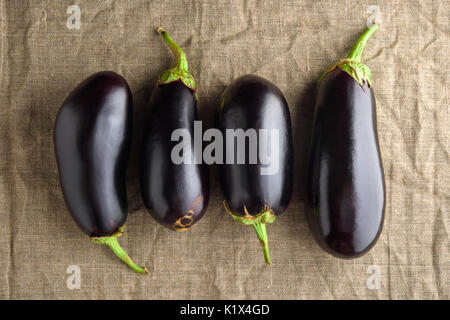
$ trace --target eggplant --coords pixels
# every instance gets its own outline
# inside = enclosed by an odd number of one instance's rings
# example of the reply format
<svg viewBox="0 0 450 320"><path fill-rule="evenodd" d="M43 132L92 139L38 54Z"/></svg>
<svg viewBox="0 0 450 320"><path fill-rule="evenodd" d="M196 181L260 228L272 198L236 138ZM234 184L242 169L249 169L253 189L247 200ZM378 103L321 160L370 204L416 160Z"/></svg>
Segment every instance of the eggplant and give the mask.
<svg viewBox="0 0 450 320"><path fill-rule="evenodd" d="M116 255L138 273L148 273L145 268L137 266L120 246L117 239L124 231L127 214L127 200L125 180L127 163L130 149L133 105L131 91L125 79L121 76L113 72L99 72L86 79L74 89L61 106L56 119L54 131L54 145L61 186L66 204L73 218L81 230L89 236L94 242L108 245Z"/></svg>
<svg viewBox="0 0 450 320"><path fill-rule="evenodd" d="M320 246L329 253L339 258L356 258L368 252L375 244L382 230L385 207L385 189L384 176L377 132L375 99L372 87L371 73L369 68L361 63L362 52L368 39L378 29L378 25L372 25L360 37L352 48L346 59L340 61L331 67L320 77L316 90L313 126L308 165L305 210L308 223L314 237Z"/></svg>
<svg viewBox="0 0 450 320"><path fill-rule="evenodd" d="M288 104L280 89L266 79L253 75L245 75L234 80L224 91L218 117L218 126L225 140L223 151L226 161L219 166L223 192L225 196L224 207L234 220L242 224L252 226L256 233L263 249L265 260L267 264L271 263L269 254L266 224L274 222L276 216L284 212L288 205L292 196L293 176L293 150L291 120ZM247 133L248 137L244 137L245 141L240 150L238 139L242 139L242 133ZM270 161L262 158L261 152L265 152ZM257 134L257 140L251 138L252 132ZM258 156L255 157L255 144L256 143ZM262 139L264 131L266 138Z"/></svg>
<svg viewBox="0 0 450 320"><path fill-rule="evenodd" d="M180 232L188 230L191 226L203 217L209 201L209 174L207 166L200 161L191 158L187 161L180 163L172 160L172 151L180 143L172 139L172 134L180 129L189 134L188 146L193 146L194 128L194 121L198 121L195 80L188 71L188 63L184 52L170 37L163 29L159 27L158 32L178 60L176 66L162 73L158 80L146 109L146 116L143 143L141 151L141 166L140 175L141 189L144 203L150 214L162 225L172 230Z"/></svg>

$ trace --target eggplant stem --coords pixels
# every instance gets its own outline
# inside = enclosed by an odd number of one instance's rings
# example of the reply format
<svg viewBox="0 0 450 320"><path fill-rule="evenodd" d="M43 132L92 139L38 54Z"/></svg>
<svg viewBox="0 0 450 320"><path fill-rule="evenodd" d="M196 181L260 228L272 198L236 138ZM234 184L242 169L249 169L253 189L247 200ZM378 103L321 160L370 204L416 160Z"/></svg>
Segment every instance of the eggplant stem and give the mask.
<svg viewBox="0 0 450 320"><path fill-rule="evenodd" d="M117 239L122 233L125 227L123 226L119 228L118 232L114 233L113 235L101 237L92 237L91 240L96 243L106 245L108 245L117 257L118 257L136 272L142 274L148 273L148 271L145 267L141 267L134 263L123 248L120 245Z"/></svg>
<svg viewBox="0 0 450 320"><path fill-rule="evenodd" d="M158 85L167 84L179 80L190 89L195 92L196 90L195 84L195 80L192 75L188 71L188 64L185 52L183 50L169 35L162 27L157 29L157 33L161 36L164 41L175 56L177 61L176 66L167 70L161 74L158 80Z"/></svg>
<svg viewBox="0 0 450 320"><path fill-rule="evenodd" d="M265 223L254 223L252 226L256 233L263 249L265 261L269 266L271 263L269 251L268 242L268 238Z"/></svg>
<svg viewBox="0 0 450 320"><path fill-rule="evenodd" d="M365 65L361 62L362 52L368 40L379 27L380 26L375 24L366 29L362 35L358 39L354 44L346 58L341 60L333 65L321 74L317 83L316 90L324 77L336 68L340 69L348 74L360 84L363 88L365 90L363 83L366 82L370 87L372 84L372 78L370 69Z"/></svg>
<svg viewBox="0 0 450 320"><path fill-rule="evenodd" d="M177 60L177 63L176 68L185 72L188 72L188 64L187 60L186 55L182 48L174 41L172 39L169 35L163 28L159 27L157 30L157 32L162 38L168 46L175 56Z"/></svg>
<svg viewBox="0 0 450 320"><path fill-rule="evenodd" d="M373 25L366 29L364 32L353 45L346 59L352 60L357 62L361 62L362 52L369 38L378 30L379 26L378 24L373 24Z"/></svg>
<svg viewBox="0 0 450 320"><path fill-rule="evenodd" d="M254 216L250 215L245 206L244 207L245 216L235 214L228 206L226 200L223 203L226 212L230 214L235 221L248 226L252 226L256 233L263 249L265 261L269 266L271 263L268 244L268 238L266 228L266 223L273 223L275 220L275 216L271 209L266 205L261 212Z"/></svg>

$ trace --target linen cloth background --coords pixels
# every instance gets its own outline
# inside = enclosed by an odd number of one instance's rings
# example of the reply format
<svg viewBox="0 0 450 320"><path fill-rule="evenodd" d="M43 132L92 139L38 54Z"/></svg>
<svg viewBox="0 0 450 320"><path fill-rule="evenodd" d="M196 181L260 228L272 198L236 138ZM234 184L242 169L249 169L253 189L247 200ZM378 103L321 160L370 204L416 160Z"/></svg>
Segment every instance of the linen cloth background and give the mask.
<svg viewBox="0 0 450 320"><path fill-rule="evenodd" d="M1 45L0 84L0 298L89 299L97 298L128 299L235 299L432 298L449 299L450 248L449 243L449 69L450 1L434 1L250 1L4 1L0 2ZM199 90L199 113L205 129L212 126L222 92L231 80L241 75L251 73L268 78L284 92L291 110L295 150L295 179L293 199L287 211L268 227L272 266L264 265L262 251L253 229L236 224L224 211L216 166L211 167L211 198L206 216L186 233L175 233L157 224L145 210L140 196L137 167L139 136L142 125L142 111L159 74L174 63L173 56L154 30L162 25L185 50ZM380 5L383 27L369 40L362 59L372 70L377 103L378 129L387 189L385 226L377 245L366 255L356 260L343 261L324 253L314 241L306 223L303 209L307 152L312 124L314 85L323 70L345 56L353 43L365 28L368 5ZM126 233L120 239L121 244L138 264L145 264L151 273L147 276L138 275L117 259L109 249L93 243L77 227L68 213L60 189L52 139L54 121L59 107L72 89L87 76L100 70L113 70L126 77L133 92L135 105L135 132L128 173L129 216ZM67 6L77 3L81 9L81 29L67 29ZM75 264L81 268L81 289L68 290L66 268ZM372 264L380 269L380 289L371 289L366 284Z"/></svg>

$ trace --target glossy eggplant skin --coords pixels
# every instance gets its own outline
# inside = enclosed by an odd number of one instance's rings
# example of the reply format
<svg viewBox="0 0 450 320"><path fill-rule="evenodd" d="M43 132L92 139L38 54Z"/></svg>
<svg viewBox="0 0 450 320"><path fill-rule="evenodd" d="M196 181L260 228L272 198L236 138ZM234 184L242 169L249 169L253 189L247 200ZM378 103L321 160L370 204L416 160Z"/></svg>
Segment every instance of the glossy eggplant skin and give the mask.
<svg viewBox="0 0 450 320"><path fill-rule="evenodd" d="M222 187L228 206L235 215L245 216L246 212L252 216L256 216L267 208L271 210L274 215L279 215L286 209L291 199L293 182L293 150L291 120L287 102L282 93L275 85L263 78L253 75L245 75L234 80L225 90L218 122L224 138L224 159L226 159L226 129L255 129L258 133L258 129L279 129L279 169L275 175L261 175L262 164L249 164L249 146L246 142L245 164L236 164L236 158L234 164L220 164L220 172L222 183ZM266 147L271 151L270 145ZM268 139L268 145L272 141Z"/></svg>
<svg viewBox="0 0 450 320"><path fill-rule="evenodd" d="M83 232L92 237L99 237L112 235L125 223L127 216L127 201L125 181L126 171L131 139L133 103L130 89L125 79L116 73L104 71L94 74L81 83L67 98L61 107L57 116L54 132L54 144L61 185L66 203L73 218Z"/></svg>
<svg viewBox="0 0 450 320"><path fill-rule="evenodd" d="M314 120L308 167L306 207L306 217L315 239L324 250L339 258L354 258L363 255L374 245L381 232L384 218L385 202L385 185L380 151L377 134L375 97L371 88L364 81L362 86L346 72L337 68L330 72L321 80L317 89L314 114Z"/></svg>
<svg viewBox="0 0 450 320"><path fill-rule="evenodd" d="M198 120L196 96L192 90L183 84L180 79L170 83L158 85L153 91L146 112L147 116L144 131L144 138L141 156L141 189L144 203L152 216L161 224L175 231L184 231L188 229L204 215L209 201L209 176L208 167L204 164L188 163L175 164L171 158L172 148L180 142L171 140L172 132L177 129L186 129L194 139L194 121Z"/></svg>

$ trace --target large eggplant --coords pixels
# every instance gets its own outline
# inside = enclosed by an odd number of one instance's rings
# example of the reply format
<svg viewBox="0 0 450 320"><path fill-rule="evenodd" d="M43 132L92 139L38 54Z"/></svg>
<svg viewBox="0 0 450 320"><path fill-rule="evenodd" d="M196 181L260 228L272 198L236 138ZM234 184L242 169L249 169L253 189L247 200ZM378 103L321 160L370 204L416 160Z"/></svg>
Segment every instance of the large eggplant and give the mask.
<svg viewBox="0 0 450 320"><path fill-rule="evenodd" d="M370 69L360 62L362 51L369 37L377 30L378 26L374 24L364 32L352 48L346 59L340 61L325 72L319 80L316 92L313 131L308 165L307 194L305 205L307 221L316 240L322 248L336 257L345 258L353 258L363 255L374 245L381 232L384 218L385 202L385 188L381 157L377 134L375 97L373 93Z"/></svg>
<svg viewBox="0 0 450 320"><path fill-rule="evenodd" d="M288 105L281 91L273 84L267 80L253 75L247 75L235 79L226 89L223 95L219 113L219 127L224 138L224 162L220 167L222 186L225 196L224 207L234 220L245 225L251 225L256 232L262 246L266 263L270 264L267 233L265 223L271 223L275 220L275 216L281 214L287 207L291 199L293 180L293 153L291 120ZM265 152L268 158L263 160L261 152ZM239 149L239 138L242 145L245 149ZM257 140L251 138L256 132Z"/></svg>
<svg viewBox="0 0 450 320"><path fill-rule="evenodd" d="M195 80L188 71L188 65L185 54L181 48L175 43L165 31L159 28L158 32L177 58L177 65L173 68L168 70L161 75L153 92L147 107L142 150L141 155L141 166L140 177L143 200L151 215L162 225L179 232L187 230L204 215L209 201L209 175L207 166L193 157L180 163L172 158L172 152L180 142L173 138L172 134L181 131L188 134L188 147L193 147L194 129L194 121L198 120Z"/></svg>
<svg viewBox="0 0 450 320"><path fill-rule="evenodd" d="M130 146L133 104L130 90L125 78L113 72L99 72L84 80L67 98L60 109L55 123L54 138L55 151L64 198L73 218L81 229L85 233L95 242L110 246L114 253L136 271L140 273L147 273L146 269L136 265L119 245L116 238L122 234L127 216L127 201L125 181L126 170Z"/></svg>

